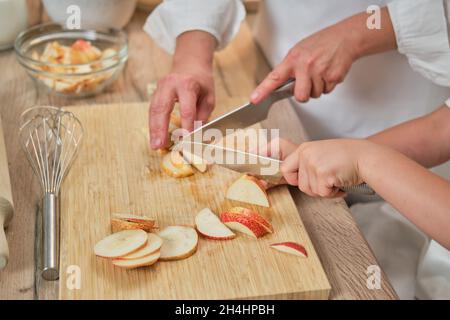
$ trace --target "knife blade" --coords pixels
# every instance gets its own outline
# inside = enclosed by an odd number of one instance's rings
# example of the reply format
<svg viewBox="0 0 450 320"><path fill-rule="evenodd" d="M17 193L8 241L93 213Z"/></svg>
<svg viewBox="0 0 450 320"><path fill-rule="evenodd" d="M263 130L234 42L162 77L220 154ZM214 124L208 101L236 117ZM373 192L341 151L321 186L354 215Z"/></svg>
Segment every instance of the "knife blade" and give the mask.
<svg viewBox="0 0 450 320"><path fill-rule="evenodd" d="M277 101L287 98L292 97L295 84L295 79L290 79L277 89L261 102L257 104L248 103L233 110L217 118L194 130L190 133L184 136L182 140L194 140L193 137L198 137L198 133L204 132L209 129L218 129L225 137L227 129L242 129L264 120L266 119L270 108Z"/></svg>
<svg viewBox="0 0 450 320"><path fill-rule="evenodd" d="M215 164L237 172L250 174L264 180L274 185L284 184L286 183L280 170L281 162L280 160L251 153L221 146L213 144L209 144L193 141L188 141L182 140L179 145L182 152L184 150L201 158L210 164Z"/></svg>
<svg viewBox="0 0 450 320"><path fill-rule="evenodd" d="M249 174L266 181L272 186L287 184L280 169L282 162L281 160L221 146L213 144L209 144L193 141L186 141L182 140L179 146L181 146L181 151L189 146L188 152L192 153L203 159L210 164L215 164L228 169L245 174ZM359 185L344 187L340 187L340 190L348 194L375 195L375 191L365 183Z"/></svg>

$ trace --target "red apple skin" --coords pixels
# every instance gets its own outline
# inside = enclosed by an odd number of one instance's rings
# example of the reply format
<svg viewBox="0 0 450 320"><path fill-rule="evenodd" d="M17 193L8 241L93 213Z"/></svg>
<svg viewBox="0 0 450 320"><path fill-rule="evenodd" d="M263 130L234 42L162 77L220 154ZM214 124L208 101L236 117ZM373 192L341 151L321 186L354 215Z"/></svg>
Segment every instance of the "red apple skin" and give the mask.
<svg viewBox="0 0 450 320"><path fill-rule="evenodd" d="M274 231L273 227L270 222L265 219L265 218L255 211L246 208L240 207L234 207L229 210L229 212L240 214L249 218L250 219L255 221L264 227L269 233L273 233Z"/></svg>
<svg viewBox="0 0 450 320"><path fill-rule="evenodd" d="M280 242L282 243L278 243L272 244L269 246L274 248L283 246L291 248L297 251L303 255L304 257L308 257L308 255L306 249L300 244L293 242Z"/></svg>
<svg viewBox="0 0 450 320"><path fill-rule="evenodd" d="M235 234L233 235L228 236L230 237L214 237L204 234L197 229L197 231L203 238L211 240L231 240L235 238L236 236Z"/></svg>
<svg viewBox="0 0 450 320"><path fill-rule="evenodd" d="M237 222L245 226L252 231L256 238L259 238L263 236L269 232L260 224L254 220L248 218L248 217L238 213L232 212L225 212L220 215L220 218L223 223L230 222Z"/></svg>

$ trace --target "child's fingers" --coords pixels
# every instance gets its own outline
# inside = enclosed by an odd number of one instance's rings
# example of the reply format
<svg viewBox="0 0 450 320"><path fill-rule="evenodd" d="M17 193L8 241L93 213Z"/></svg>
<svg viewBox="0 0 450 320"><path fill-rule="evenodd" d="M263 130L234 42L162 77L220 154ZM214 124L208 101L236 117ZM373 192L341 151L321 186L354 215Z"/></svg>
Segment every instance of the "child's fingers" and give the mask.
<svg viewBox="0 0 450 320"><path fill-rule="evenodd" d="M311 189L311 178L313 177L310 177L308 172L306 169L305 162L301 160L300 159L298 166L299 166L298 171L298 186L300 190L310 196L314 197L315 195L313 191Z"/></svg>
<svg viewBox="0 0 450 320"><path fill-rule="evenodd" d="M297 184L298 186L298 168L299 170L298 157L299 151L297 150L286 158L282 163L280 169L284 177L288 184L296 186Z"/></svg>

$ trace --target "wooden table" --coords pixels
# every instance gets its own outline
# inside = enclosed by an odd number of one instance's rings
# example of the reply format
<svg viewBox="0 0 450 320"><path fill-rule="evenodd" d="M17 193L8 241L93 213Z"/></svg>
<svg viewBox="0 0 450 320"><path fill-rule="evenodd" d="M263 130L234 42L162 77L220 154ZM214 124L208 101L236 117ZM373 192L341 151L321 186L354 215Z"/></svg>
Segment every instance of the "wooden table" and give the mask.
<svg viewBox="0 0 450 320"><path fill-rule="evenodd" d="M23 110L34 105L53 105L57 106L102 103L148 101L146 86L168 73L171 63L171 57L161 50L141 29L147 14L138 10L127 28L129 39L129 61L122 75L107 92L89 99L69 100L51 96L36 88L35 84L17 62L13 51L0 52L0 112L3 121L15 207L15 214L11 227L6 231L11 253L9 265L0 274L0 299L57 299L58 282L45 282L36 271L39 265L40 233L39 207L40 189L23 152L20 148L17 135L19 116ZM377 262L350 214L343 200L323 200L310 198L292 188L292 195L321 260L332 287L331 299L393 299L398 298L383 273L381 289L371 290L367 288L367 268ZM236 96L247 96L259 81L269 70L267 63L252 41L248 25L244 23L238 36L226 50L216 54L214 71L216 82L216 93L217 97ZM273 127L282 126L281 135L298 142L305 138L300 124L290 104L283 104L283 112L271 113L266 125Z"/></svg>

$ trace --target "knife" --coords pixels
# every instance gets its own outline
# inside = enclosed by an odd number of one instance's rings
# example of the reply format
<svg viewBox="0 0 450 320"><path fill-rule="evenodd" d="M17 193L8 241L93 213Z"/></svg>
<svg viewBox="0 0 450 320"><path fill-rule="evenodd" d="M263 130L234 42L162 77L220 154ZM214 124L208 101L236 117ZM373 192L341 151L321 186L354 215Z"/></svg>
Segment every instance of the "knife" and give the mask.
<svg viewBox="0 0 450 320"><path fill-rule="evenodd" d="M263 156L239 150L229 148L213 144L207 144L199 142L180 140L181 151L185 150L192 154L194 154L208 163L218 165L234 171L252 175L269 183L270 187L280 185L287 184L281 172L280 168L282 161L277 159ZM358 185L346 187L341 187L340 190L349 194L372 195L376 194L374 190L366 184L363 183Z"/></svg>
<svg viewBox="0 0 450 320"><path fill-rule="evenodd" d="M295 79L290 79L274 91L265 99L257 104L248 103L233 110L209 122L202 126L197 128L190 133L184 136L182 140L190 140L198 134L209 129L218 129L225 137L227 129L242 129L262 121L266 119L270 108L275 102L288 98L293 96L293 92L295 83Z"/></svg>

